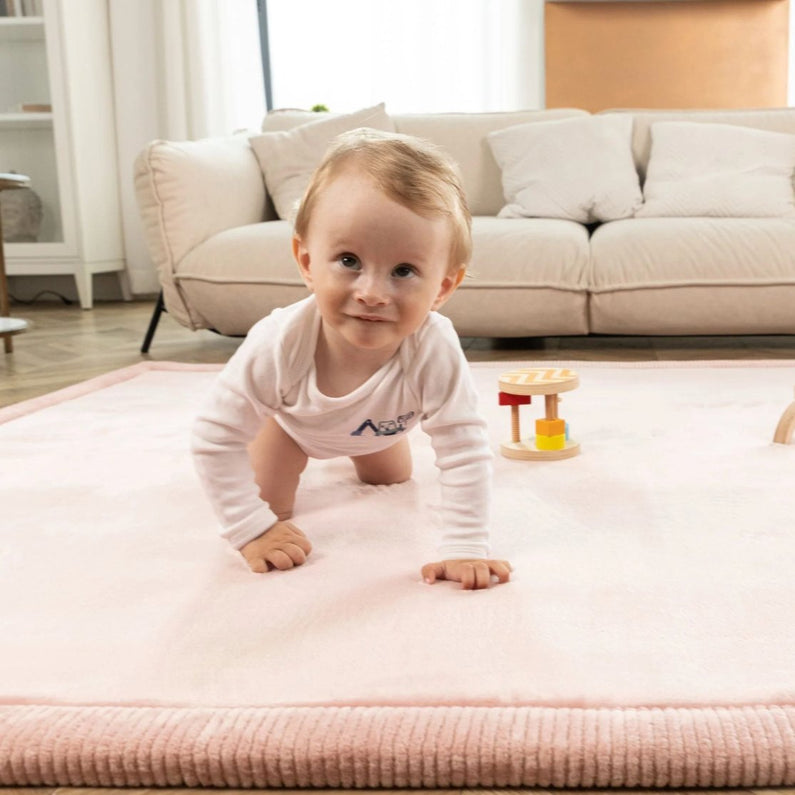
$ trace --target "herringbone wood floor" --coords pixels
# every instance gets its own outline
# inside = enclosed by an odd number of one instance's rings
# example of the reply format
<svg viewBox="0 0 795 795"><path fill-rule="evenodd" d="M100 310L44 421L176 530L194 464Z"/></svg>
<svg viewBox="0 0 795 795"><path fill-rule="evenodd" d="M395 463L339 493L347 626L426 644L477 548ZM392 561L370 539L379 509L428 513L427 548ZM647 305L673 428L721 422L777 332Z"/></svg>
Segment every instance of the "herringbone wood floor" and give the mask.
<svg viewBox="0 0 795 795"><path fill-rule="evenodd" d="M14 314L29 320L31 329L14 337L14 353L0 356L0 406L41 395L103 373L147 359L186 362L223 363L234 351L241 340L223 337L208 331L192 332L179 325L168 314L164 314L148 355L142 355L139 350L154 305L154 301L99 303L90 311L54 303L43 303L30 307L14 307ZM512 340L462 339L469 360L516 360L527 361L561 359L614 361L763 358L795 359L795 336L701 337L571 337L527 338Z"/></svg>
<svg viewBox="0 0 795 795"><path fill-rule="evenodd" d="M31 330L14 338L14 352L0 359L0 406L38 396L144 359L213 363L224 363L241 342L205 331L191 332L180 326L166 314L162 319L149 354L145 356L138 351L155 301L136 301L128 303L99 303L90 311L58 304L47 304L15 309L15 314L30 320ZM516 360L527 361L560 359L616 361L770 358L795 360L795 337L563 337L557 338L506 340L463 339L462 343L470 360ZM0 788L0 795L128 795L131 790L53 788ZM727 793L753 792L759 795L795 794L795 789L727 790ZM483 795L500 792L505 795L516 790L450 790L451 795ZM167 791L140 789L131 791L140 795ZM181 790L181 793L212 793L208 790ZM566 795L566 790L554 790L555 795ZM364 793L368 791L356 790L347 794ZM411 791L393 791L400 795ZM542 794L553 791L533 790Z"/></svg>

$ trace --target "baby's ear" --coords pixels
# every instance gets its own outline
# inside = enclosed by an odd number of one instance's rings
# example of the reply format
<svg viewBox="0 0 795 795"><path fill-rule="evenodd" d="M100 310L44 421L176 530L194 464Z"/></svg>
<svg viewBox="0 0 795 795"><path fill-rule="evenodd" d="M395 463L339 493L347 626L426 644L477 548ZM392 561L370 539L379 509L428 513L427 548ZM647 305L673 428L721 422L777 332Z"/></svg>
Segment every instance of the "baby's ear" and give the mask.
<svg viewBox="0 0 795 795"><path fill-rule="evenodd" d="M292 239L292 249L294 258L296 261L302 278L309 289L312 290L312 283L310 265L310 257L308 251L298 236L294 235Z"/></svg>
<svg viewBox="0 0 795 795"><path fill-rule="evenodd" d="M436 310L444 304L458 287L466 274L466 266L462 265L456 270L448 272L441 284L440 290L431 309Z"/></svg>

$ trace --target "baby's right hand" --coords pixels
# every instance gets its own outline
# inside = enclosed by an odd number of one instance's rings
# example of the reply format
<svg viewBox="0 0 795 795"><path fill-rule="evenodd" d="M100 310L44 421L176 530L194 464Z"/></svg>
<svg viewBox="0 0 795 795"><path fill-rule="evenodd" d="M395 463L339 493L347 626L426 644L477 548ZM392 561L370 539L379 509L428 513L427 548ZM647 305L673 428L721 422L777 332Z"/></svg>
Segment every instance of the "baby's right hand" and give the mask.
<svg viewBox="0 0 795 795"><path fill-rule="evenodd" d="M262 534L239 549L252 571L258 573L264 573L273 568L281 570L287 570L304 563L312 548L311 544L303 532L289 521L279 521Z"/></svg>

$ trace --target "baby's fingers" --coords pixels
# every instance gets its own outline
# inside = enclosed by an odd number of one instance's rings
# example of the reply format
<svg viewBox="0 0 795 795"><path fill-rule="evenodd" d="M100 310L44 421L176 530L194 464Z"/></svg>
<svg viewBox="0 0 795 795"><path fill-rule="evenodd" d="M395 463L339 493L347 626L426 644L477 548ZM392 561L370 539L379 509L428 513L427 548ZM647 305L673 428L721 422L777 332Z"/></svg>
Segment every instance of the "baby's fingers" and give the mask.
<svg viewBox="0 0 795 795"><path fill-rule="evenodd" d="M245 557L246 561L251 571L255 573L265 573L269 571L268 563L261 557L255 557L251 558Z"/></svg>
<svg viewBox="0 0 795 795"><path fill-rule="evenodd" d="M462 587L467 590L482 589L488 588L491 578L491 571L488 561L479 561L470 564L466 564L462 567L461 576Z"/></svg>
<svg viewBox="0 0 795 795"><path fill-rule="evenodd" d="M448 560L427 564L422 567L422 576L426 583L432 584L438 580L455 580L461 582L462 589L469 590L477 590L489 588L493 576L500 583L509 582L512 569L511 564L504 560L475 559L467 560Z"/></svg>
<svg viewBox="0 0 795 795"><path fill-rule="evenodd" d="M295 536L289 539L290 542L302 551L304 558L299 562L304 562L306 558L305 556L309 555L312 550L312 544L303 532L295 528L297 532L296 532Z"/></svg>
<svg viewBox="0 0 795 795"><path fill-rule="evenodd" d="M264 554L265 560L278 570L288 570L296 566L299 566L306 562L307 556L303 548L294 543L287 542L270 550Z"/></svg>
<svg viewBox="0 0 795 795"><path fill-rule="evenodd" d="M295 564L291 556L282 548L276 548L269 550L265 555L265 560L275 568L279 570L288 570L294 567Z"/></svg>
<svg viewBox="0 0 795 795"><path fill-rule="evenodd" d="M504 560L487 561L490 565L491 573L497 577L499 582L502 583L509 582L512 568L509 562Z"/></svg>
<svg viewBox="0 0 795 795"><path fill-rule="evenodd" d="M424 565L421 570L422 577L426 583L433 584L438 579L445 579L445 567L443 562L437 562Z"/></svg>

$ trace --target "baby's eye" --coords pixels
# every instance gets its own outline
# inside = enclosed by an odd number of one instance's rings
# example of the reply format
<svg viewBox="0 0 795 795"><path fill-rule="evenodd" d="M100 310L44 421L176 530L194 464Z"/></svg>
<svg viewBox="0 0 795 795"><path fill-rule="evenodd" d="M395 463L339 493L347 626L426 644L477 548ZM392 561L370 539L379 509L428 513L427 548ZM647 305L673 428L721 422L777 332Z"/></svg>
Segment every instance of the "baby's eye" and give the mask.
<svg viewBox="0 0 795 795"><path fill-rule="evenodd" d="M410 265L406 264L402 264L395 267L392 275L400 279L405 279L410 277L416 275L416 271L414 267Z"/></svg>
<svg viewBox="0 0 795 795"><path fill-rule="evenodd" d="M359 261L357 257L353 255L347 254L343 254L337 259L343 268L348 269L354 270L359 268Z"/></svg>

